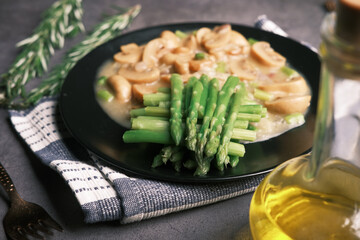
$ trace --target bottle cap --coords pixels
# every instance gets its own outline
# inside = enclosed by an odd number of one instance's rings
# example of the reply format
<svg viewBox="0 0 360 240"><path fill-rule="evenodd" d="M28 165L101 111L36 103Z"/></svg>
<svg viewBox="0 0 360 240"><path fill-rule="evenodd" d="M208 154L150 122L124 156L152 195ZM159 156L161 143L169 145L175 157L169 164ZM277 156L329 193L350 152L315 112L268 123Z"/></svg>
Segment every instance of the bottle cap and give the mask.
<svg viewBox="0 0 360 240"><path fill-rule="evenodd" d="M356 45L360 45L360 0L339 0L337 6L337 19L335 27L335 32L337 36L350 43Z"/></svg>

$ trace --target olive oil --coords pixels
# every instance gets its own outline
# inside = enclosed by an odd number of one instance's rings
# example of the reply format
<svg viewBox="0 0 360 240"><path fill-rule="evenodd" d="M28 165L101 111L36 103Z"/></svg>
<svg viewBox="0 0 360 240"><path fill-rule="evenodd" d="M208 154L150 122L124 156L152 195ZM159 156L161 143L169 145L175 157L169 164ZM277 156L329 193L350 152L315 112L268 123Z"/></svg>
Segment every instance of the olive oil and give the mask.
<svg viewBox="0 0 360 240"><path fill-rule="evenodd" d="M250 212L250 225L253 239L314 239L318 240L325 239L360 239L360 188L360 169L345 161L337 159L331 159L326 162L319 171L315 178L309 180L305 176L309 162L309 156L304 156L290 160L268 175L258 188L255 193L251 203Z"/></svg>
<svg viewBox="0 0 360 240"><path fill-rule="evenodd" d="M280 240L284 239L345 240L360 239L360 80L360 0L338 0L336 13L332 13L326 16L321 27L322 43L320 47L320 52L322 63L317 115L314 136L314 143L311 154L299 157L285 162L268 175L258 187L253 197L250 208L250 227L254 239L271 239Z"/></svg>

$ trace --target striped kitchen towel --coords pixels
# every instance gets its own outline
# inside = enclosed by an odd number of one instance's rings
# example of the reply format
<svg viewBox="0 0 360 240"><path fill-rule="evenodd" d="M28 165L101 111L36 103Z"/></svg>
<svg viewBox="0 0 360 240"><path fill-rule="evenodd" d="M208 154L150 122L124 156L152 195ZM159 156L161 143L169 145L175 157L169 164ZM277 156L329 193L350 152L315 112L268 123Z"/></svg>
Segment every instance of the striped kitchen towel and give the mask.
<svg viewBox="0 0 360 240"><path fill-rule="evenodd" d="M103 163L85 149L71 137L64 125L58 110L58 98L43 98L36 106L24 111L9 110L10 118L16 130L30 148L41 160L45 164L49 166L60 174L72 190L84 212L85 222L89 223L118 220L122 223L129 223L195 207L206 205L254 191L265 175L260 175L229 182L202 184L185 184L130 177ZM256 26L262 28L267 25L267 30L272 31L279 28L266 19L262 18L257 22ZM270 25L274 29L269 29Z"/></svg>
<svg viewBox="0 0 360 240"><path fill-rule="evenodd" d="M107 166L86 150L70 136L63 123L58 108L58 102L56 98L45 98L36 106L25 111L10 111L11 120L16 130L39 158L62 176L73 191L85 215L85 222L92 223L102 221L120 220L122 224L133 222L212 203L254 191L264 176L262 175L224 183L198 184L182 184L130 177Z"/></svg>

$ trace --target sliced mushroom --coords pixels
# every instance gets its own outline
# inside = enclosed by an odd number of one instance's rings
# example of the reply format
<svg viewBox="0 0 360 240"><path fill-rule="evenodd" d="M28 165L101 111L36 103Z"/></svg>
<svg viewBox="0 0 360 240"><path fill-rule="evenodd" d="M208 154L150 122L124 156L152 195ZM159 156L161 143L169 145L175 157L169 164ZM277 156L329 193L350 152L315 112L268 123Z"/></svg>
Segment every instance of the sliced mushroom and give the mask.
<svg viewBox="0 0 360 240"><path fill-rule="evenodd" d="M228 43L231 37L231 26L228 24L227 24L214 28L212 34L206 34L204 37L204 44L205 48L209 49L222 47Z"/></svg>
<svg viewBox="0 0 360 240"><path fill-rule="evenodd" d="M184 46L193 51L195 51L198 47L197 41L194 35L190 34L187 38L184 39L183 46Z"/></svg>
<svg viewBox="0 0 360 240"><path fill-rule="evenodd" d="M135 98L136 99L142 102L144 93L145 94L153 93L157 92L158 88L163 87L170 87L170 83L165 81L160 80L149 84L134 84L132 87L133 94Z"/></svg>
<svg viewBox="0 0 360 240"><path fill-rule="evenodd" d="M165 55L170 52L171 52L171 49L167 48L163 48L161 49L157 52L156 57L157 61L159 62L160 59Z"/></svg>
<svg viewBox="0 0 360 240"><path fill-rule="evenodd" d="M177 58L174 63L174 67L176 72L180 74L188 74L189 72L189 61L183 60L185 59Z"/></svg>
<svg viewBox="0 0 360 240"><path fill-rule="evenodd" d="M161 74L160 76L160 80L170 83L171 74Z"/></svg>
<svg viewBox="0 0 360 240"><path fill-rule="evenodd" d="M226 51L230 54L234 54L232 55L239 54L248 55L250 51L250 45L246 38L243 35L236 31L231 31L230 46L236 45L235 46L237 47L231 47Z"/></svg>
<svg viewBox="0 0 360 240"><path fill-rule="evenodd" d="M115 94L115 98L120 101L123 102L127 102L131 99L132 91L132 85L123 77L119 75L113 75L107 79L107 84L111 87Z"/></svg>
<svg viewBox="0 0 360 240"><path fill-rule="evenodd" d="M212 32L210 28L202 27L204 28L201 28L196 31L196 35L195 36L198 44L201 45L203 42L203 37L207 34L211 33Z"/></svg>
<svg viewBox="0 0 360 240"><path fill-rule="evenodd" d="M148 70L148 67L146 63L142 61L140 61L133 65L134 66L134 70L137 72L144 72Z"/></svg>
<svg viewBox="0 0 360 240"><path fill-rule="evenodd" d="M153 67L158 65L157 64L159 60L158 56L158 52L165 47L165 42L164 40L160 38L156 38L147 43L144 49L143 54L143 60L149 67Z"/></svg>
<svg viewBox="0 0 360 240"><path fill-rule="evenodd" d="M134 66L122 66L117 73L127 79L129 81L135 83L148 83L153 82L159 79L160 75L160 71L157 67L152 68L148 68L144 71L136 71L136 70Z"/></svg>
<svg viewBox="0 0 360 240"><path fill-rule="evenodd" d="M233 55L237 55L242 54L242 50L243 51L241 47L237 45L232 43L229 43L224 46L223 50L226 54Z"/></svg>
<svg viewBox="0 0 360 240"><path fill-rule="evenodd" d="M257 78L258 74L258 69L250 63L245 59L237 59L239 60L234 60L230 61L230 71L241 79L246 80L253 80Z"/></svg>
<svg viewBox="0 0 360 240"><path fill-rule="evenodd" d="M179 47L173 50L173 53L178 54L190 54L191 52L191 50L187 47L182 46L180 47Z"/></svg>
<svg viewBox="0 0 360 240"><path fill-rule="evenodd" d="M184 65L187 63L193 58L194 53L190 51L190 49L186 47L179 47L170 52L166 53L165 55L161 57L160 62L169 65L174 65L175 71L176 69L179 73L183 72L184 73L189 73L187 72L189 71L184 69L189 68Z"/></svg>
<svg viewBox="0 0 360 240"><path fill-rule="evenodd" d="M160 37L166 40L165 43L166 48L172 49L176 48L180 46L180 40L172 31L166 30L161 33Z"/></svg>
<svg viewBox="0 0 360 240"><path fill-rule="evenodd" d="M200 60L190 60L189 63L189 70L192 72L196 72L203 68L204 67L209 67L213 65L214 63L214 62L208 59L202 59Z"/></svg>
<svg viewBox="0 0 360 240"><path fill-rule="evenodd" d="M236 31L232 30L231 33L231 38L230 42L231 42L238 45L246 45L248 46L249 44L247 39L240 33Z"/></svg>
<svg viewBox="0 0 360 240"><path fill-rule="evenodd" d="M128 44L122 45L120 48L121 51L127 54L135 51L142 47L140 47L135 43L130 43Z"/></svg>
<svg viewBox="0 0 360 240"><path fill-rule="evenodd" d="M248 42L244 36L239 33L235 31L231 31L230 35L230 40L226 44L219 47L215 48L208 49L209 53L213 54L214 55L218 55L219 52L223 52L223 54L236 55L242 55L246 56L249 54L250 50L250 46Z"/></svg>
<svg viewBox="0 0 360 240"><path fill-rule="evenodd" d="M115 54L114 56L114 60L117 62L125 64L130 63L135 63L139 61L141 59L143 51L143 48L134 43L132 43L125 45L121 46L121 52Z"/></svg>
<svg viewBox="0 0 360 240"><path fill-rule="evenodd" d="M166 54L160 59L160 62L164 63L168 65L170 65L174 64L175 61L177 56L176 54L170 52Z"/></svg>
<svg viewBox="0 0 360 240"><path fill-rule="evenodd" d="M308 93L309 89L306 82L303 77L299 76L292 78L291 81L282 82L264 85L258 86L259 89L269 92L278 92L295 93L303 95Z"/></svg>
<svg viewBox="0 0 360 240"><path fill-rule="evenodd" d="M281 98L271 101L266 101L264 104L267 109L272 112L283 114L286 114L297 113L297 112L301 113L305 112L307 108L310 104L311 97L310 95L307 95L303 96L289 96Z"/></svg>
<svg viewBox="0 0 360 240"><path fill-rule="evenodd" d="M209 55L214 57L217 61L223 61L227 62L228 58L227 53L223 50L225 49L219 48L215 48L217 49L211 49L208 51Z"/></svg>
<svg viewBox="0 0 360 240"><path fill-rule="evenodd" d="M265 65L272 67L281 67L285 65L286 60L287 59L275 51L274 50L270 45L268 42L260 41L255 43L254 43L251 48L251 54L258 60Z"/></svg>

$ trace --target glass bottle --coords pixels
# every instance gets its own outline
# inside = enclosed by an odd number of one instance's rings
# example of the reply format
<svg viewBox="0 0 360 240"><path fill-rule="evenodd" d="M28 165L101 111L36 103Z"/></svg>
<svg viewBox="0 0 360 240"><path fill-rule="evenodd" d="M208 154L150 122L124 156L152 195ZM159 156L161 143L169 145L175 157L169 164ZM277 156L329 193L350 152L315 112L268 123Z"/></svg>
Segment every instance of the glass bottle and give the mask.
<svg viewBox="0 0 360 240"><path fill-rule="evenodd" d="M320 47L320 52L322 63L319 98L313 149L310 154L298 157L287 161L275 169L264 179L255 192L250 207L250 224L252 235L255 240L262 239L360 239L360 0L340 0L337 4L337 11L325 17L321 27L322 43Z"/></svg>

